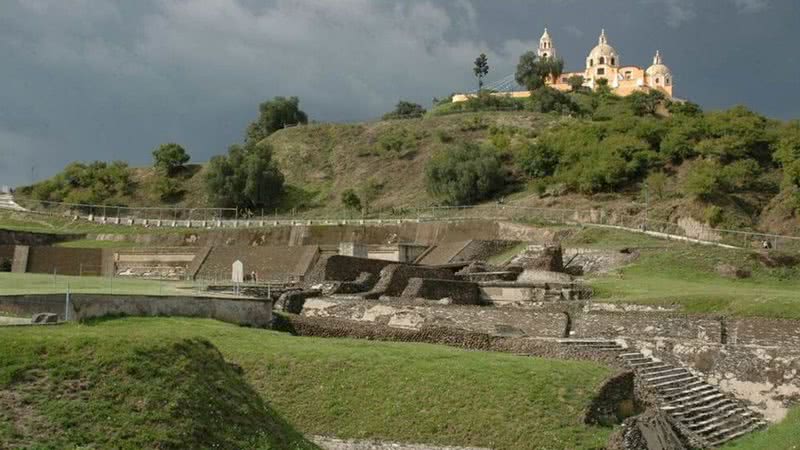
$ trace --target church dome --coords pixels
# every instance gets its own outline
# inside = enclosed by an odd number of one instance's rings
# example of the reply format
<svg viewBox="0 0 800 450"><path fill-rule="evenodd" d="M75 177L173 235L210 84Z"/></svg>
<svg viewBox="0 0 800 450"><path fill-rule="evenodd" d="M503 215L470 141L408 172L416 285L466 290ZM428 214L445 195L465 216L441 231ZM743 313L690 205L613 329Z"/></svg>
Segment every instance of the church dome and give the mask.
<svg viewBox="0 0 800 450"><path fill-rule="evenodd" d="M587 66L592 67L598 65L602 65L619 66L619 56L616 50L610 45L608 43L604 30L602 30L599 40L598 45L592 49L587 59Z"/></svg>
<svg viewBox="0 0 800 450"><path fill-rule="evenodd" d="M646 73L649 77L662 76L671 76L671 70L667 66L663 64L662 58L659 51L657 51L653 61L653 65L652 65L646 69Z"/></svg>

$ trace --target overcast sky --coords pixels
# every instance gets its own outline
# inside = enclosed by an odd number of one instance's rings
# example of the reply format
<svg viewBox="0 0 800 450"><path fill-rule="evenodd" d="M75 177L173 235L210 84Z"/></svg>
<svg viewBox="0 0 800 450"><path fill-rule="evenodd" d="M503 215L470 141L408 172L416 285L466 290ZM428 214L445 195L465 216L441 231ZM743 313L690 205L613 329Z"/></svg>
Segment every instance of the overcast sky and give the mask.
<svg viewBox="0 0 800 450"><path fill-rule="evenodd" d="M153 147L172 140L185 146L195 161L204 161L242 139L246 124L256 116L258 102L280 95L299 95L302 107L313 120L343 122L375 119L402 98L430 106L431 98L473 88L472 63L479 52L486 52L491 66L488 82L512 73L520 53L535 47L546 24L569 70L580 70L602 27L624 63L647 67L658 48L674 74L675 94L713 110L741 103L770 116L784 119L800 117L800 2L793 0L437 0L421 1L339 0L0 0L0 184L18 185L49 176L72 160L126 160L135 165L149 164Z"/></svg>

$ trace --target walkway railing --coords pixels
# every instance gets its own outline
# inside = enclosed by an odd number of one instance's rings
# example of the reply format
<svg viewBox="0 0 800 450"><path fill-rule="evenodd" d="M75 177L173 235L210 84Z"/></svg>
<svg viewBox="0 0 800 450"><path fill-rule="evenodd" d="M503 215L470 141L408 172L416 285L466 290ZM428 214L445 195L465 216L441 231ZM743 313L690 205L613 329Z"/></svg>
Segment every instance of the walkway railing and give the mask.
<svg viewBox="0 0 800 450"><path fill-rule="evenodd" d="M612 226L662 237L680 238L746 248L769 248L800 251L800 237L748 231L713 228L694 221L685 224L648 219L640 208L634 215L598 209L538 208L504 204L469 206L399 207L373 211L369 214L343 213L319 217L298 214L289 216L275 214L269 215L264 211L245 211L232 208L201 208L117 207L23 200L21 204L33 212L83 219L94 223L127 226L184 228L256 228L281 226L340 225L378 225L450 221L483 220L515 221L533 223L596 226Z"/></svg>

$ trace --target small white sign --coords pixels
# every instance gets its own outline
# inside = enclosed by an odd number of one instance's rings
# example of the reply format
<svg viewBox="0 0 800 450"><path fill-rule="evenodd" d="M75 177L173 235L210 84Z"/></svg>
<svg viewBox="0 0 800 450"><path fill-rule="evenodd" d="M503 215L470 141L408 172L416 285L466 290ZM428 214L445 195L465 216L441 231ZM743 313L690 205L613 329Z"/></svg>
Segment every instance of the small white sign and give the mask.
<svg viewBox="0 0 800 450"><path fill-rule="evenodd" d="M240 260L236 260L232 265L232 282L237 283L244 283L244 269L243 264Z"/></svg>

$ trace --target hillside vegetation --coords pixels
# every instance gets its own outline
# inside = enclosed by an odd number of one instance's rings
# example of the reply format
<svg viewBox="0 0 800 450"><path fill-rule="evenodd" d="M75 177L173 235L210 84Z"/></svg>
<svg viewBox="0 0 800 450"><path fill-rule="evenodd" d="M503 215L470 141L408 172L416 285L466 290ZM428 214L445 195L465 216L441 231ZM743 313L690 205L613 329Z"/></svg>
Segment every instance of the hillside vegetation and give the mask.
<svg viewBox="0 0 800 450"><path fill-rule="evenodd" d="M608 368L589 362L549 360L494 353L464 351L441 346L295 337L275 332L237 327L209 320L132 318L40 328L0 328L0 441L38 448L73 448L94 442L98 448L255 448L296 449L313 448L294 431L347 438L391 440L400 442L489 447L497 450L548 448L556 449L601 448L613 429L585 425L582 417L593 396L610 373Z"/></svg>
<svg viewBox="0 0 800 450"><path fill-rule="evenodd" d="M742 107L705 113L692 103L672 103L654 94L637 94L623 99L602 91L565 94L542 88L529 100L499 98L486 95L458 104L443 102L420 118L421 109L406 116L393 113L386 117L412 117L355 124L310 124L248 133L245 146L231 146L231 158L247 163L241 170L217 163L211 177L207 166L188 166L177 174L168 199L163 195L163 177L154 169L130 169L126 175L122 165L71 167L52 179L19 191L21 196L60 201L88 200L133 206L160 204L190 207L238 205L254 214L291 212L309 215L356 215L429 205L491 202L501 198L521 205L603 207L640 211L647 200L654 219L674 222L681 217L690 217L713 226L754 229L791 234L800 232L800 123L771 120ZM107 196L97 198L98 185ZM224 195L218 195L227 186L234 188Z"/></svg>

